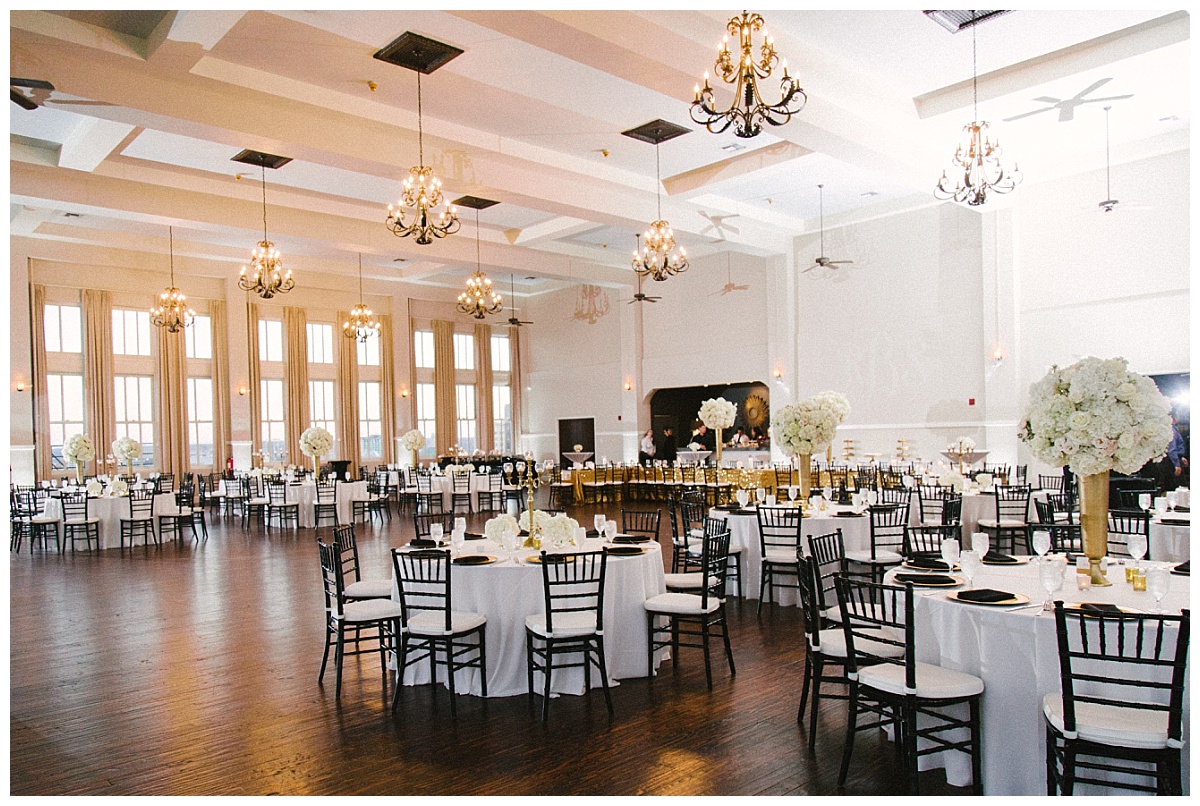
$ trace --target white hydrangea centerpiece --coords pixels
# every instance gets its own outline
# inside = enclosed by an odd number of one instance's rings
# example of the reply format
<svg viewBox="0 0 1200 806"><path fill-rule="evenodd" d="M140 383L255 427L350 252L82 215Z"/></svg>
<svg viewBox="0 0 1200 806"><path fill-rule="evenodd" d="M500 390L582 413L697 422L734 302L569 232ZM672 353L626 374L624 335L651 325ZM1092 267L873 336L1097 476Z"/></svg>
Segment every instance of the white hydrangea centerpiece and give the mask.
<svg viewBox="0 0 1200 806"><path fill-rule="evenodd" d="M838 427L850 413L850 407L845 397L835 391L826 391L795 404L785 406L773 415L771 429L772 438L791 456L811 455L827 448L831 443Z"/></svg>
<svg viewBox="0 0 1200 806"><path fill-rule="evenodd" d="M1148 377L1129 371L1125 358L1102 359L1087 357L1066 368L1052 367L1048 374L1030 387L1029 408L1021 423L1018 436L1038 459L1054 467L1069 466L1077 475L1087 476L1114 470L1123 473L1134 473L1151 460L1162 457L1172 438L1170 403Z"/></svg>
<svg viewBox="0 0 1200 806"><path fill-rule="evenodd" d="M129 494L128 484L123 480L118 478L111 481L103 494L108 497L123 497Z"/></svg>
<svg viewBox="0 0 1200 806"><path fill-rule="evenodd" d="M303 431L299 439L301 451L307 456L317 458L328 454L332 449L334 441L333 437L325 428L313 426Z"/></svg>
<svg viewBox="0 0 1200 806"><path fill-rule="evenodd" d="M938 481L939 486L953 488L955 492L962 493L966 484L966 479L962 474L956 471L950 471L944 473L939 476Z"/></svg>
<svg viewBox="0 0 1200 806"><path fill-rule="evenodd" d="M142 452L142 447L140 443L128 436L118 438L111 445L113 456L120 461L130 462L140 456Z"/></svg>
<svg viewBox="0 0 1200 806"><path fill-rule="evenodd" d="M546 547L547 543L556 548L560 548L572 542L575 532L579 525L575 520L562 513L560 513L546 520L542 526L542 546Z"/></svg>
<svg viewBox="0 0 1200 806"><path fill-rule="evenodd" d="M533 510L533 515L534 529L530 529L530 510L527 509L520 514L518 521L520 529L531 533L535 531L543 531L547 522L551 521L551 516L547 513L541 510Z"/></svg>
<svg viewBox="0 0 1200 806"><path fill-rule="evenodd" d="M715 429L723 429L732 427L736 414L736 406L722 397L717 398L705 400L702 404L699 411L699 418L707 427Z"/></svg>
<svg viewBox="0 0 1200 806"><path fill-rule="evenodd" d="M508 514L504 514L490 519L485 523L484 530L485 537L498 545L501 543L502 535L507 531L518 532L520 528L516 518Z"/></svg>
<svg viewBox="0 0 1200 806"><path fill-rule="evenodd" d="M422 450L426 445L426 439L423 433L416 429L412 429L401 436L401 446L406 450L414 452Z"/></svg>
<svg viewBox="0 0 1200 806"><path fill-rule="evenodd" d="M93 498L100 497L103 493L103 485L97 479L93 478L87 482L85 489L88 496Z"/></svg>

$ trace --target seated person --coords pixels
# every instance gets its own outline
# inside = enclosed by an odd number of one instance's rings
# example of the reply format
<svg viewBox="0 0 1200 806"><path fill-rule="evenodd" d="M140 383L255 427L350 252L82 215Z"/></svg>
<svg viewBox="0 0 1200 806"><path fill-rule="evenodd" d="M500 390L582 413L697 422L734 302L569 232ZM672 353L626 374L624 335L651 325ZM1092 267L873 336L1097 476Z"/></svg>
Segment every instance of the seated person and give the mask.
<svg viewBox="0 0 1200 806"><path fill-rule="evenodd" d="M744 427L738 427L735 434L732 439L731 443L733 447L737 448L744 447L748 447L751 445L751 441L749 437L745 432Z"/></svg>

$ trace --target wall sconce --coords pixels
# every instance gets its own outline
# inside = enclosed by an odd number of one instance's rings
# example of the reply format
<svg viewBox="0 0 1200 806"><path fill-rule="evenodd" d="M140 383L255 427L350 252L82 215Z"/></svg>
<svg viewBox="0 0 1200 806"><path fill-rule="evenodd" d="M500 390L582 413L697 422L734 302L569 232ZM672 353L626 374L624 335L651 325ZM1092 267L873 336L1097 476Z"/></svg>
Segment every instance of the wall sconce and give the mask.
<svg viewBox="0 0 1200 806"><path fill-rule="evenodd" d="M624 389L627 391L631 391L633 387L632 388L632 383L629 381L625 381L624 385Z"/></svg>
<svg viewBox="0 0 1200 806"><path fill-rule="evenodd" d="M23 380L18 380L15 387L17 392L24 392L27 390L27 386Z"/></svg>
<svg viewBox="0 0 1200 806"><path fill-rule="evenodd" d="M1002 364L1005 357L1005 355L1001 345L997 343L992 352L990 357L994 365L998 367Z"/></svg>
<svg viewBox="0 0 1200 806"><path fill-rule="evenodd" d="M773 370L773 377L776 379L781 379L783 374L781 369L777 368Z"/></svg>
<svg viewBox="0 0 1200 806"><path fill-rule="evenodd" d="M402 398L407 398L409 395L409 390L406 388L402 388L400 393Z"/></svg>
<svg viewBox="0 0 1200 806"><path fill-rule="evenodd" d="M238 392L239 396L246 396L248 393L248 389L245 385L239 386Z"/></svg>

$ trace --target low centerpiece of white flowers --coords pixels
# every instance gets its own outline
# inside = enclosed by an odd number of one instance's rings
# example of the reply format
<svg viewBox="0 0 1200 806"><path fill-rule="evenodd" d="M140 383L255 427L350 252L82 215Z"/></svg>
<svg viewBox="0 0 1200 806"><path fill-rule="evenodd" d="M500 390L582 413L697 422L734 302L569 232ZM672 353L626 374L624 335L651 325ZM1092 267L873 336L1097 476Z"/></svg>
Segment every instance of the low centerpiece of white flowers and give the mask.
<svg viewBox="0 0 1200 806"><path fill-rule="evenodd" d="M1104 359L1087 357L1066 368L1052 367L1046 376L1031 386L1029 408L1020 425L1018 436L1038 459L1054 467L1068 466L1081 477L1080 504L1085 553L1089 559L1093 585L1109 585L1099 567L1107 548L1108 472L1134 473L1148 462L1164 455L1173 435L1169 402L1148 377L1129 371L1124 358Z"/></svg>
<svg viewBox="0 0 1200 806"><path fill-rule="evenodd" d="M96 455L93 441L85 434L74 434L64 442L62 453L66 463L75 463L77 481L82 480L82 465L94 459Z"/></svg>
<svg viewBox="0 0 1200 806"><path fill-rule="evenodd" d="M326 429L316 426L311 426L300 435L300 447L302 452L313 459L315 473L319 474L320 457L330 454L334 443L333 437Z"/></svg>
<svg viewBox="0 0 1200 806"><path fill-rule="evenodd" d="M837 428L850 413L849 403L843 395L834 391L826 391L798 403L785 406L772 415L771 431L773 440L787 453L797 461L802 501L808 498L810 486L811 455L828 448L835 436Z"/></svg>
<svg viewBox="0 0 1200 806"><path fill-rule="evenodd" d="M938 485L942 487L951 487L956 492L961 494L965 490L966 480L962 474L955 470L951 470L941 474L938 478Z"/></svg>
<svg viewBox="0 0 1200 806"><path fill-rule="evenodd" d="M105 497L123 497L129 495L129 489L127 483L119 477L110 481L104 492Z"/></svg>

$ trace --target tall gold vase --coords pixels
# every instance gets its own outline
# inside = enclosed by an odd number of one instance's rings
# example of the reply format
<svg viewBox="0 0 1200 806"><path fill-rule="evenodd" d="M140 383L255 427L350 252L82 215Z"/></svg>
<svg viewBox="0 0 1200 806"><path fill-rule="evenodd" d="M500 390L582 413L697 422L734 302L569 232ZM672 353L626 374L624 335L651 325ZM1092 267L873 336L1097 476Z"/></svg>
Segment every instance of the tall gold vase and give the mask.
<svg viewBox="0 0 1200 806"><path fill-rule="evenodd" d="M716 464L719 469L721 463L723 442L722 437L722 428L716 426L715 431L715 441Z"/></svg>
<svg viewBox="0 0 1200 806"><path fill-rule="evenodd" d="M798 454L796 457L798 465L798 471L800 491L800 500L807 501L810 495L811 454Z"/></svg>
<svg viewBox="0 0 1200 806"><path fill-rule="evenodd" d="M1080 482L1080 521L1082 526L1084 553L1089 561L1090 574L1093 586L1111 586L1101 569L1100 564L1107 551L1108 504L1109 500L1109 471L1100 473L1083 476Z"/></svg>

